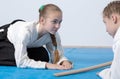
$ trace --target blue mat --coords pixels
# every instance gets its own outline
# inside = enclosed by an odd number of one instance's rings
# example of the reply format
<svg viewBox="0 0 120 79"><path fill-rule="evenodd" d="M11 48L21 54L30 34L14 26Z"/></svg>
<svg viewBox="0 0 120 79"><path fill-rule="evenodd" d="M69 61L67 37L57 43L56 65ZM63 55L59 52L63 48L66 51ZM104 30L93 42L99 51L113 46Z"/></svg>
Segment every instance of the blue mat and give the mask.
<svg viewBox="0 0 120 79"><path fill-rule="evenodd" d="M81 73L69 75L57 77L53 75L55 73L67 71L68 70L53 70L37 69L24 69L8 66L0 66L0 79L101 79L95 74L107 67L104 67L93 70ZM83 68L99 64L107 62L112 60L113 56L113 53L111 48L66 48L64 49L65 55L65 56L73 62L74 66L75 67L71 70Z"/></svg>

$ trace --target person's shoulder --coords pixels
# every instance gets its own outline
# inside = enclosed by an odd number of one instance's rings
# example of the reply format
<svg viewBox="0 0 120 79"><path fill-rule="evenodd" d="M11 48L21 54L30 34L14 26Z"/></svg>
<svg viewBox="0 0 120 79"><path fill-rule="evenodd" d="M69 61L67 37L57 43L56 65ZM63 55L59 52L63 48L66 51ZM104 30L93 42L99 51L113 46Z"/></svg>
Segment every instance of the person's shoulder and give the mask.
<svg viewBox="0 0 120 79"><path fill-rule="evenodd" d="M21 25L28 25L37 24L38 22L34 20L35 21L29 21L23 20L25 21L18 21L15 23L11 25L15 25L18 24Z"/></svg>
<svg viewBox="0 0 120 79"><path fill-rule="evenodd" d="M38 22L35 21L19 21L15 22L15 23L10 25L9 29L12 30L19 29L19 31L26 31L32 28L33 26L34 25Z"/></svg>

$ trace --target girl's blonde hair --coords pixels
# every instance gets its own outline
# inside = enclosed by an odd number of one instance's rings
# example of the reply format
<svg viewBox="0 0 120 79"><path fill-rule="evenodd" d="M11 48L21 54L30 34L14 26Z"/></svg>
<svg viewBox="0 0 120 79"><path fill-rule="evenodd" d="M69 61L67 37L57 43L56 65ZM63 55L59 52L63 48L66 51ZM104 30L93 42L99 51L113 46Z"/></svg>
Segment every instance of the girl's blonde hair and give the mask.
<svg viewBox="0 0 120 79"><path fill-rule="evenodd" d="M60 57L59 52L57 48L57 43L55 35L51 34L50 34L53 46L55 47L54 53L54 57L53 60L54 58L53 63L56 64L60 59Z"/></svg>
<svg viewBox="0 0 120 79"><path fill-rule="evenodd" d="M120 15L120 1L117 0L115 1L110 2L104 9L103 12L103 16L106 17L110 18L111 14L116 13Z"/></svg>
<svg viewBox="0 0 120 79"><path fill-rule="evenodd" d="M62 13L61 9L57 6L53 4L45 4L47 5L42 5L39 9L39 18L42 17L47 17L47 15L48 15L50 11L58 11Z"/></svg>

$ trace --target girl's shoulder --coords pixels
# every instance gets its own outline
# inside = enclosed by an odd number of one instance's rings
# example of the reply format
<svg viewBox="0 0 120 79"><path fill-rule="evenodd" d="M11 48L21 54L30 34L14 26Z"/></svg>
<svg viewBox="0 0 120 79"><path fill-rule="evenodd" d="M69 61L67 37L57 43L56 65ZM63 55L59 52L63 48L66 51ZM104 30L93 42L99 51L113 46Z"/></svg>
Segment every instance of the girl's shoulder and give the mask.
<svg viewBox="0 0 120 79"><path fill-rule="evenodd" d="M28 27L29 29L29 27L37 25L38 22L36 21L18 21L15 23L10 25L10 28L19 28L19 29Z"/></svg>

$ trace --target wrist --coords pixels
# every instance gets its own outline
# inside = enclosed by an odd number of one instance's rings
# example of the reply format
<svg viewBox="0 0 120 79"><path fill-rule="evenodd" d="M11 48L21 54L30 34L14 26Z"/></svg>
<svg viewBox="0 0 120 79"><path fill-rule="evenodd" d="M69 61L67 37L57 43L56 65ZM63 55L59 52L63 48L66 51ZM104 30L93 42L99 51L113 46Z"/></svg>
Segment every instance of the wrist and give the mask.
<svg viewBox="0 0 120 79"><path fill-rule="evenodd" d="M45 69L48 69L47 65L48 63L45 64Z"/></svg>

